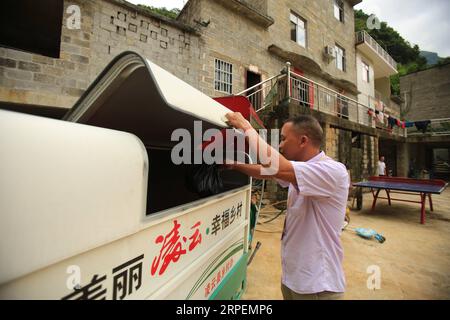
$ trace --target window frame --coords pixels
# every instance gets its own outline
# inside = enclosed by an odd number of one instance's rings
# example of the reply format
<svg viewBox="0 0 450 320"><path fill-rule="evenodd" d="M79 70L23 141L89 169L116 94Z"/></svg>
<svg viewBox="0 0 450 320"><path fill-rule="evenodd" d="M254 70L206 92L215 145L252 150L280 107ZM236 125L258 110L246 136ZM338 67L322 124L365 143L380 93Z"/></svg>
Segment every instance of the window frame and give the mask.
<svg viewBox="0 0 450 320"><path fill-rule="evenodd" d="M221 92L229 94L232 94L233 84L233 67L232 63L216 58L214 60L214 87L215 91Z"/></svg>
<svg viewBox="0 0 450 320"><path fill-rule="evenodd" d="M370 83L370 65L364 61L360 61L362 62L362 80L367 83Z"/></svg>
<svg viewBox="0 0 450 320"><path fill-rule="evenodd" d="M296 43L304 48L307 48L307 22L304 18L293 11L290 11L290 15L289 19L291 27L293 23L294 26L295 24L295 40L293 39L292 32L292 26L290 30L291 34L291 40L296 42ZM303 43L299 41L299 30L303 30L304 37L302 38L304 39ZM303 25L303 28L300 27L300 21Z"/></svg>
<svg viewBox="0 0 450 320"><path fill-rule="evenodd" d="M345 14L345 8L344 1L340 0L333 0L333 14L336 19L342 23L345 23L344 12Z"/></svg>
<svg viewBox="0 0 450 320"><path fill-rule="evenodd" d="M336 43L335 42L336 62L336 68L341 71L346 72L346 51L343 47ZM342 67L342 68L343 69L339 68L339 61L341 61ZM338 51L342 51L342 55L340 57L339 53L341 53ZM340 59L341 57L341 60Z"/></svg>

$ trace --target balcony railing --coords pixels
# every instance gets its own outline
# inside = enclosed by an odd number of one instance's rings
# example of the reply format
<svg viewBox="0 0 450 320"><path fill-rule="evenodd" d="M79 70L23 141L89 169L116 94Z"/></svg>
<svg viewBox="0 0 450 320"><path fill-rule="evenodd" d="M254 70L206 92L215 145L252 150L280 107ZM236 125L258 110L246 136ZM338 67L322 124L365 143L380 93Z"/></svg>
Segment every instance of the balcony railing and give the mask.
<svg viewBox="0 0 450 320"><path fill-rule="evenodd" d="M421 130L414 126L409 128L408 129L408 136L421 136L425 135L438 136L443 136L450 135L450 118L444 118L440 119L431 119L429 124L426 128L426 130Z"/></svg>
<svg viewBox="0 0 450 320"><path fill-rule="evenodd" d="M397 63L388 53L385 49L381 47L379 43L369 35L366 31L363 30L356 33L356 44L365 43L367 43L374 50L390 65L395 69L397 69Z"/></svg>
<svg viewBox="0 0 450 320"><path fill-rule="evenodd" d="M235 95L242 96L246 96L249 100L256 112L258 112L270 106L277 105L286 95L286 90L280 86L280 80L286 77L286 74L280 73L279 75L271 77Z"/></svg>
<svg viewBox="0 0 450 320"><path fill-rule="evenodd" d="M367 104L355 100L301 75L292 72L288 63L286 68L283 72L237 94L248 97L248 98L258 113L267 108L273 109L288 98L292 103L296 103L300 106L339 117L359 124L378 129L402 136L405 136L406 130L395 126L393 130L388 127L386 120L384 124L374 120L374 117L369 115L369 109L374 111L377 104L377 100L371 96Z"/></svg>

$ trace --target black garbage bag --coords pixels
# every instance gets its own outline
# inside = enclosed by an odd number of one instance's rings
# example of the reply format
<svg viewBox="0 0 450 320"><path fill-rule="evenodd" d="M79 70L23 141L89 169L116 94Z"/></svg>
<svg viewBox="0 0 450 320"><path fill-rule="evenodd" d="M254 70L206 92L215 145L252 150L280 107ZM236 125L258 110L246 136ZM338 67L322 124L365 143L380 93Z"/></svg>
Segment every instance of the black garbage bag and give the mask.
<svg viewBox="0 0 450 320"><path fill-rule="evenodd" d="M186 179L187 188L192 192L196 193L202 197L214 195L222 192L224 187L220 173L220 166L216 164L201 164L199 165L193 165L190 169L187 174Z"/></svg>

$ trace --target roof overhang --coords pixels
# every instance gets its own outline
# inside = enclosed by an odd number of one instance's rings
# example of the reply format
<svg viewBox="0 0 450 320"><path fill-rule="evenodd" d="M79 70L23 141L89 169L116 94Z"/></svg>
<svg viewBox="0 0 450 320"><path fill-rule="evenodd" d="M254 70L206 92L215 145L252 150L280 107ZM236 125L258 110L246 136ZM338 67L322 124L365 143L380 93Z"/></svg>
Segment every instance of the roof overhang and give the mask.
<svg viewBox="0 0 450 320"><path fill-rule="evenodd" d="M352 6L356 6L358 4L362 2L362 0L348 0L348 1Z"/></svg>
<svg viewBox="0 0 450 320"><path fill-rule="evenodd" d="M268 51L279 57L286 61L288 61L294 66L320 77L325 80L355 95L357 95L359 92L355 84L347 80L334 77L328 73L323 70L318 63L311 58L301 54L294 52L285 50L281 48L274 44L269 46Z"/></svg>
<svg viewBox="0 0 450 320"><path fill-rule="evenodd" d="M274 19L266 14L267 13L262 12L245 1L239 0L217 0L217 2L223 5L223 6L243 15L247 18L253 21L257 24L265 28L267 28L273 24L274 24Z"/></svg>

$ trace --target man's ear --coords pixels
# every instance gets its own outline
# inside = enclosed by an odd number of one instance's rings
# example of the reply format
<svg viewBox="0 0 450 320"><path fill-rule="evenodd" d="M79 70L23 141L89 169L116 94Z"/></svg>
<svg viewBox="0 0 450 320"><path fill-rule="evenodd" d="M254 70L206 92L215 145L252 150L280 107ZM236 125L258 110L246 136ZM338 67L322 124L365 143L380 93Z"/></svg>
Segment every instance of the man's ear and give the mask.
<svg viewBox="0 0 450 320"><path fill-rule="evenodd" d="M308 137L304 135L301 135L299 139L299 144L302 145L306 143L307 143L308 139Z"/></svg>

